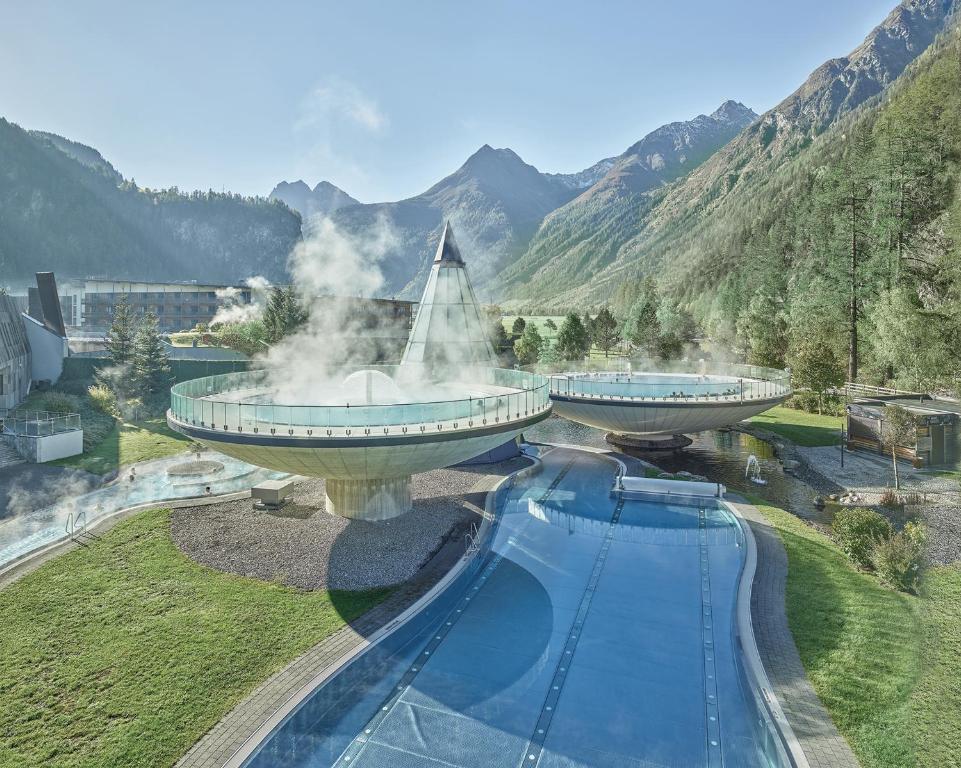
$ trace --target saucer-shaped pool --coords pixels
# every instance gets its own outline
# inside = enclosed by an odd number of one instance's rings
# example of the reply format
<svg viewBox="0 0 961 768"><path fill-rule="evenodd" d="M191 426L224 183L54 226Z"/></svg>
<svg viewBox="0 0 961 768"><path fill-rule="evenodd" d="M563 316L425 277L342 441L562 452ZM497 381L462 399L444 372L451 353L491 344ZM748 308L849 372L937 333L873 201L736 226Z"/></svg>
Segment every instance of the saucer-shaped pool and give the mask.
<svg viewBox="0 0 961 768"><path fill-rule="evenodd" d="M207 377L173 386L167 423L174 429L221 452L259 466L289 473L326 478L328 510L349 517L387 519L410 509L409 475L459 463L492 449L550 415L551 406L545 375L506 369L461 367L438 380L419 364L337 371L293 391L288 382L297 378L292 371L264 370Z"/></svg>
<svg viewBox="0 0 961 768"><path fill-rule="evenodd" d="M562 373L550 375L550 394L556 413L573 421L614 432L652 436L665 436L699 432L726 426L758 414L784 401L791 393L789 372L759 367L698 362L670 364L670 370L658 370L657 362L593 361L589 367L570 367Z"/></svg>

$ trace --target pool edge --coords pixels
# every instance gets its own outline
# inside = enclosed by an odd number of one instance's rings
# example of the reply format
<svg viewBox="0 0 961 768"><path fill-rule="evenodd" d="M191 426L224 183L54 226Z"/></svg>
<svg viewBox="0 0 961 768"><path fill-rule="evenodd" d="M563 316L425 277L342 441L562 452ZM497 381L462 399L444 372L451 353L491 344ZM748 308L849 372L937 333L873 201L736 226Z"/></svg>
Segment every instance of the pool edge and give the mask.
<svg viewBox="0 0 961 768"><path fill-rule="evenodd" d="M443 593L484 550L482 545L464 555L436 584L403 612L319 671L300 687L279 707L221 764L223 768L243 768L276 731L312 696L317 689L383 640L411 621ZM507 482L540 473L543 463L536 457L528 455L531 464L501 478L487 491L483 520L476 539L480 543L486 542L491 534L496 514L494 506L498 490ZM181 765L183 758L176 765Z"/></svg>
<svg viewBox="0 0 961 768"><path fill-rule="evenodd" d="M748 520L741 513L740 506L753 506L746 502L725 499L721 501L737 519L745 539L745 557L738 584L736 606L736 623L738 644L744 661L749 682L759 698L759 704L764 707L780 737L787 756L794 768L810 768L810 764L774 690L761 659L754 632L751 604L754 578L758 565L757 547L753 531Z"/></svg>

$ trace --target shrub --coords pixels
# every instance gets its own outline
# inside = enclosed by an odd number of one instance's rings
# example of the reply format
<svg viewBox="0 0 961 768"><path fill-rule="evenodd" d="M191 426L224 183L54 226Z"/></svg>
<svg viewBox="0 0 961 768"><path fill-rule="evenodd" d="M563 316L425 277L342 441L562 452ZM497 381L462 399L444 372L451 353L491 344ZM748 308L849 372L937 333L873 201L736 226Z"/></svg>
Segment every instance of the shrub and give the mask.
<svg viewBox="0 0 961 768"><path fill-rule="evenodd" d="M855 564L868 570L873 567L872 554L877 542L889 540L893 532L890 522L878 513L870 509L842 507L836 511L832 525L832 532L839 546Z"/></svg>
<svg viewBox="0 0 961 768"><path fill-rule="evenodd" d="M93 408L105 414L116 416L119 414L116 395L110 388L103 384L97 384L88 387L87 393Z"/></svg>
<svg viewBox="0 0 961 768"><path fill-rule="evenodd" d="M903 530L894 534L888 539L876 542L871 557L871 562L882 582L894 588L915 593L919 584L923 566L923 558L925 539L925 532L922 524L910 522L905 525Z"/></svg>
<svg viewBox="0 0 961 768"><path fill-rule="evenodd" d="M44 394L39 400L37 404L37 409L45 411L63 413L79 413L81 406L79 398L73 395L57 391L51 391Z"/></svg>
<svg viewBox="0 0 961 768"><path fill-rule="evenodd" d="M882 493L880 499L880 505L886 508L891 509L897 508L901 503L899 498L893 489L887 488Z"/></svg>

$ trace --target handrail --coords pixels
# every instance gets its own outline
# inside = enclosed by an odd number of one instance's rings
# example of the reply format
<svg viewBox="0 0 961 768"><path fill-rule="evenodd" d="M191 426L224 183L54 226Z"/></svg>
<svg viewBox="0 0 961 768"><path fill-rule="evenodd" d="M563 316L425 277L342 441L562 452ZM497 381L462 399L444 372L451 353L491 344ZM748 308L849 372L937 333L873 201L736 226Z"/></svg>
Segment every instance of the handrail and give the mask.
<svg viewBox="0 0 961 768"><path fill-rule="evenodd" d="M270 393L275 389L265 371L224 374L183 382L172 387L169 416L173 421L206 429L256 433L262 430L271 435L307 437L371 437L398 431L456 430L517 421L550 409L549 385L545 376L517 370L481 368L459 371L459 380L474 386L492 385L504 391L479 392L449 400L362 405L339 404L327 405L288 405L269 402ZM393 371L402 386L407 384L412 392L425 384L412 376L412 370L403 366L369 366L365 370ZM243 393L242 397L231 399L220 397L228 392Z"/></svg>

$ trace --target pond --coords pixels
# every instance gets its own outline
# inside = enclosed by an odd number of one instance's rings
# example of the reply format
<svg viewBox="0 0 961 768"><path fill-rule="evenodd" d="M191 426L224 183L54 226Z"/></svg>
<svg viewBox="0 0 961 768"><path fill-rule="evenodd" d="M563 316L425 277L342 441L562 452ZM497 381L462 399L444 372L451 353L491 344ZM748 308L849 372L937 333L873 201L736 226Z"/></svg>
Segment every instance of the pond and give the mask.
<svg viewBox="0 0 961 768"><path fill-rule="evenodd" d="M718 430L687 435L694 442L683 450L664 452L638 451L618 448L607 443L604 431L572 422L557 416L553 416L523 433L526 440L537 442L568 443L619 451L647 461L668 472L684 471L708 477L712 481L722 483L732 491L752 494L786 509L803 518L822 524L830 524L830 513L817 510L812 502L817 493L803 481L785 473L770 444L744 433L732 430ZM752 454L757 457L764 485L753 484L746 476L747 461Z"/></svg>

